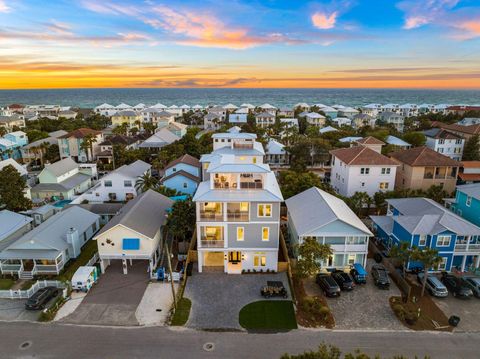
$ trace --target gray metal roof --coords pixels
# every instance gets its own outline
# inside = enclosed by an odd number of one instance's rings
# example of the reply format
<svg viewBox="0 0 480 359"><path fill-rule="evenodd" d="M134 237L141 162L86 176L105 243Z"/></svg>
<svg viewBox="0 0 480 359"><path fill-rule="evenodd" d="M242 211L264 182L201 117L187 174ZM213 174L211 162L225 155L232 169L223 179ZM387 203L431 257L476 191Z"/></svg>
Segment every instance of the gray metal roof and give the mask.
<svg viewBox="0 0 480 359"><path fill-rule="evenodd" d="M97 236L105 232L118 225L122 225L139 233L144 235L149 238L153 238L160 228L166 221L166 211L173 206L174 201L163 195L153 190L148 190L127 203L120 211L120 212L107 223L97 235Z"/></svg>
<svg viewBox="0 0 480 359"><path fill-rule="evenodd" d="M76 168L78 168L78 164L72 159L68 157L67 158L45 166L44 171L48 171L50 172L57 177L58 177L66 173L75 169Z"/></svg>
<svg viewBox="0 0 480 359"><path fill-rule="evenodd" d="M73 206L78 206L91 212L100 215L114 215L119 213L121 209L124 205L123 203L88 203L86 204L70 204L66 206L67 208Z"/></svg>
<svg viewBox="0 0 480 359"><path fill-rule="evenodd" d="M33 219L27 216L20 214L7 210L0 210L0 244L2 240L11 235L27 224L31 222Z"/></svg>
<svg viewBox="0 0 480 359"><path fill-rule="evenodd" d="M136 178L141 176L151 168L151 165L141 160L137 160L129 165L125 165L119 168L115 171L114 172L120 173L125 175L128 176Z"/></svg>
<svg viewBox="0 0 480 359"><path fill-rule="evenodd" d="M51 217L11 244L0 253L0 259L53 259L61 252L67 249L70 245L66 240L66 235L69 229L73 228L77 229L79 234L83 233L99 219L99 216L79 207L72 207L66 209Z"/></svg>
<svg viewBox="0 0 480 359"><path fill-rule="evenodd" d="M307 235L337 220L339 220L361 231L369 236L373 235L365 225L342 200L316 187L311 188L292 197L285 201L287 206L289 215L299 236Z"/></svg>
<svg viewBox="0 0 480 359"><path fill-rule="evenodd" d="M30 190L34 192L57 191L68 191L85 182L90 180L90 176L82 173L78 173L59 183L39 183Z"/></svg>

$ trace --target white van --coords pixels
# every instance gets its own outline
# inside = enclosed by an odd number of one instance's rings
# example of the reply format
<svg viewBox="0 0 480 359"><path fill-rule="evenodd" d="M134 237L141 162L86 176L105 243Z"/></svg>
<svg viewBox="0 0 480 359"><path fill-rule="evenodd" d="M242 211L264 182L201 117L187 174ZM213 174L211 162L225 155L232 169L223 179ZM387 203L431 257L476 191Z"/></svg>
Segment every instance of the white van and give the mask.
<svg viewBox="0 0 480 359"><path fill-rule="evenodd" d="M73 276L71 281L72 285L72 290L88 292L90 289L98 280L97 267L93 266L83 266L79 267Z"/></svg>

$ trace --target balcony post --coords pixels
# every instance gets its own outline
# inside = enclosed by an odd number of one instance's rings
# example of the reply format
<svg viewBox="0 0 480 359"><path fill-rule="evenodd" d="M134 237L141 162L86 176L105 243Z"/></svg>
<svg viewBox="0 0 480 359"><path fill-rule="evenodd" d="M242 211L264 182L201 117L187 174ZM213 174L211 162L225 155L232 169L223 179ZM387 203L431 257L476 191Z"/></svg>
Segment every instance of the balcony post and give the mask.
<svg viewBox="0 0 480 359"><path fill-rule="evenodd" d="M470 250L469 249L470 240L470 236L466 236L466 251Z"/></svg>
<svg viewBox="0 0 480 359"><path fill-rule="evenodd" d="M228 209L228 203L226 202L222 202L223 217L223 221L226 222L228 221L228 213L227 215Z"/></svg>

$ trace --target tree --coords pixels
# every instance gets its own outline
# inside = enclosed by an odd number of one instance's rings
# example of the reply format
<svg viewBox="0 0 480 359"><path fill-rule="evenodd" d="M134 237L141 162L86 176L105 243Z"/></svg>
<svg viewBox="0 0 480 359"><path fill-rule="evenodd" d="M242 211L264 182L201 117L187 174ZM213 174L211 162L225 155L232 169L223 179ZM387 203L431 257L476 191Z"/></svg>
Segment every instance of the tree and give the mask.
<svg viewBox="0 0 480 359"><path fill-rule="evenodd" d="M313 276L319 272L321 268L321 262L326 260L329 256L333 254L331 247L327 244L322 244L317 241L315 237L306 237L301 244L297 245L298 257L296 268L295 267L297 275L301 278L305 278Z"/></svg>
<svg viewBox="0 0 480 359"><path fill-rule="evenodd" d="M51 163L57 162L60 159L59 148L57 144L53 144L47 147L44 157L45 160L50 162Z"/></svg>
<svg viewBox="0 0 480 359"><path fill-rule="evenodd" d="M48 137L48 133L47 132L34 129L32 130L27 130L26 132L29 142L31 143L41 139L47 138Z"/></svg>
<svg viewBox="0 0 480 359"><path fill-rule="evenodd" d="M480 135L475 135L466 141L463 152L463 160L466 161L475 161L480 160Z"/></svg>
<svg viewBox="0 0 480 359"><path fill-rule="evenodd" d="M7 131L5 127L1 126L0 127L0 137L2 137L6 135L7 133Z"/></svg>
<svg viewBox="0 0 480 359"><path fill-rule="evenodd" d="M80 150L81 148L84 152L85 151L87 157L87 161L89 161L93 160L93 144L98 141L97 140L96 138L97 137L92 134L87 134L83 139L81 144L80 145Z"/></svg>
<svg viewBox="0 0 480 359"><path fill-rule="evenodd" d="M6 207L6 209L13 211L24 211L32 208L32 202L24 196L24 191L26 187L26 181L12 165L7 165L0 172L0 203Z"/></svg>
<svg viewBox="0 0 480 359"><path fill-rule="evenodd" d="M360 215L363 208L367 205L372 204L371 200L369 196L366 192L355 192L354 195L349 198L346 199L346 202L353 211L358 215Z"/></svg>
<svg viewBox="0 0 480 359"><path fill-rule="evenodd" d="M279 182L283 196L286 199L304 191L312 187L317 187L330 193L333 193L331 189L327 184L323 183L320 177L311 172L297 172L288 170L279 172Z"/></svg>
<svg viewBox="0 0 480 359"><path fill-rule="evenodd" d="M409 143L414 147L418 147L424 145L426 141L426 137L423 133L419 132L409 132L404 134L403 139L405 141Z"/></svg>
<svg viewBox="0 0 480 359"><path fill-rule="evenodd" d="M398 260L402 263L403 271L403 276L405 279L406 273L406 269L412 255L412 251L416 248L412 248L408 242L404 241L403 241L398 244L399 245L393 246L390 250L389 255L394 258Z"/></svg>
<svg viewBox="0 0 480 359"><path fill-rule="evenodd" d="M196 219L196 208L194 203L189 199L182 201L176 201L173 206L168 216L166 224L169 232L176 240L182 241L192 236L192 234L195 227Z"/></svg>
<svg viewBox="0 0 480 359"><path fill-rule="evenodd" d="M137 191L145 192L149 190L150 189L154 189L158 187L158 180L149 173L147 173L142 176L138 177L135 184L135 187Z"/></svg>
<svg viewBox="0 0 480 359"><path fill-rule="evenodd" d="M427 247L423 249L418 248L412 249L411 256L412 260L422 263L424 271L424 276L422 286L421 296L423 297L425 290L426 283L429 269L438 267L438 265L442 263L442 258L438 254L438 250L431 248Z"/></svg>
<svg viewBox="0 0 480 359"><path fill-rule="evenodd" d="M386 203L386 199L387 195L386 196L385 192L379 191L380 192L376 192L373 197L373 201L375 206L377 215L380 215L381 212L384 207L385 207Z"/></svg>
<svg viewBox="0 0 480 359"><path fill-rule="evenodd" d="M442 185L432 185L425 193L425 197L429 198L437 202L438 203L442 204L444 198L445 198L449 197L449 193L448 193L444 190Z"/></svg>

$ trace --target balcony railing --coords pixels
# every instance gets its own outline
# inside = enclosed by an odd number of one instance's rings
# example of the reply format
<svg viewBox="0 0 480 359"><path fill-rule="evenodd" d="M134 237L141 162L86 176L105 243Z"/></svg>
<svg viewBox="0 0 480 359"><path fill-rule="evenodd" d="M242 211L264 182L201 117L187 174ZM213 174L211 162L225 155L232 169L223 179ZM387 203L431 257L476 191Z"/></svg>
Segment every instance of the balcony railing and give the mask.
<svg viewBox="0 0 480 359"><path fill-rule="evenodd" d="M455 251L463 251L467 250L467 244L465 243L457 243L455 246ZM480 249L480 244L469 244L468 247L468 251L479 251Z"/></svg>
<svg viewBox="0 0 480 359"><path fill-rule="evenodd" d="M224 246L224 240L215 240L201 238L201 247L208 248L223 248Z"/></svg>
<svg viewBox="0 0 480 359"><path fill-rule="evenodd" d="M230 221L248 221L249 217L249 213L247 212L228 212L227 215L227 219Z"/></svg>
<svg viewBox="0 0 480 359"><path fill-rule="evenodd" d="M214 212L208 211L200 211L200 220L217 221L222 221L223 219L223 213Z"/></svg>
<svg viewBox="0 0 480 359"><path fill-rule="evenodd" d="M260 182L240 182L240 188L243 189L261 189L263 188L263 184L260 180Z"/></svg>
<svg viewBox="0 0 480 359"><path fill-rule="evenodd" d="M248 144L244 143L234 143L233 146L234 148L241 149L253 149L253 143Z"/></svg>

